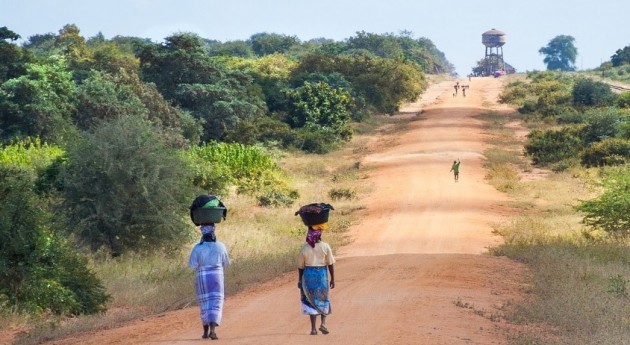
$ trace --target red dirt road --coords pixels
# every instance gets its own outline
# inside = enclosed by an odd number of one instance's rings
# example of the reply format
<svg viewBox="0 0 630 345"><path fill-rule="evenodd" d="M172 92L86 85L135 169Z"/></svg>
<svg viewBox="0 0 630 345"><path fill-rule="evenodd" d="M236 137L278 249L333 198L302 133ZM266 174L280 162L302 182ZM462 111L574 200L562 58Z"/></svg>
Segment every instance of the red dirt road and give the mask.
<svg viewBox="0 0 630 345"><path fill-rule="evenodd" d="M333 313L327 321L331 334L310 336L308 317L300 314L296 272L226 299L223 323L217 330L220 344L340 344L344 345L395 344L506 344L508 326L500 318L501 308L506 302L518 298L525 280L525 268L505 258L483 255L487 247L501 241L491 233L491 225L509 214L505 197L485 182L482 160L484 134L480 122L471 116L501 108L495 103L502 81L492 78L473 78L466 96L453 97L453 82L447 81L432 86L418 103L411 104L402 111L410 113L424 111L403 134L397 134L388 147L364 158L363 165L369 168L368 181L375 191L362 202L366 206L361 215L362 223L349 230L354 243L337 250L336 287L331 293ZM202 339L197 307L193 307L132 323L124 327L53 342L59 344L197 344L211 341ZM453 160L460 158L462 163L459 183L455 183L449 170Z"/></svg>

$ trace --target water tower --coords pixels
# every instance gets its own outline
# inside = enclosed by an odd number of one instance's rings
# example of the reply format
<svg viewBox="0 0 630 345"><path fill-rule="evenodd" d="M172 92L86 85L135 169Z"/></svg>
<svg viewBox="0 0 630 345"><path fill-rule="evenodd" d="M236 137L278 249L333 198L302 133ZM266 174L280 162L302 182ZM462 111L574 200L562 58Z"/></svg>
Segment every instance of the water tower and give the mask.
<svg viewBox="0 0 630 345"><path fill-rule="evenodd" d="M505 63L503 57L503 46L506 42L505 37L505 33L499 30L492 28L491 30L487 31L482 34L482 42L485 48L484 71L486 75L492 75L497 70L505 70Z"/></svg>

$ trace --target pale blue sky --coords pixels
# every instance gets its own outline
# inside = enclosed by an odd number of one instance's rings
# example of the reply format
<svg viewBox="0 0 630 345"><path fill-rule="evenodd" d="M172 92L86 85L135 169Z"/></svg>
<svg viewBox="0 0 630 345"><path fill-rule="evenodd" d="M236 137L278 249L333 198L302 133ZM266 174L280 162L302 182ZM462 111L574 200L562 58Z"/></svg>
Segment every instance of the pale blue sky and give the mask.
<svg viewBox="0 0 630 345"><path fill-rule="evenodd" d="M546 68L538 51L557 35L573 35L579 53L576 63L577 69L590 69L609 59L617 50L630 44L630 26L627 22L630 11L630 0L569 1L557 0L454 0L450 1L394 0L131 0L0 0L0 26L6 26L26 39L33 34L55 33L66 24L76 24L84 37L89 38L101 31L107 39L118 35L150 38L157 42L175 32L186 31L196 33L205 38L223 41L249 38L252 34L264 32L294 35L303 40L322 37L340 40L353 36L359 30L378 34L397 33L403 30L412 31L414 38L425 37L430 38L454 65L460 75L468 74L477 61L484 56L485 49L481 43L482 33L493 28L506 32L506 44L503 49L505 60L521 71Z"/></svg>

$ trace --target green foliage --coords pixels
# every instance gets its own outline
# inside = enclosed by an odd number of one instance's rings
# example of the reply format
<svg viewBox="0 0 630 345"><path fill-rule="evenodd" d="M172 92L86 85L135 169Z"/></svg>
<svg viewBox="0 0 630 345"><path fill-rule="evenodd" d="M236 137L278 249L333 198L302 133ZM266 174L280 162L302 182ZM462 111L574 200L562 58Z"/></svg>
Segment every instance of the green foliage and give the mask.
<svg viewBox="0 0 630 345"><path fill-rule="evenodd" d="M627 163L630 159L630 140L621 138L607 138L597 142L595 142L585 149L581 156L581 164L587 167L599 166L620 165Z"/></svg>
<svg viewBox="0 0 630 345"><path fill-rule="evenodd" d="M84 129L88 129L92 127L100 120L106 120L118 118L122 116L129 115L144 117L148 112L139 98L127 84L118 82L110 75L96 71L92 71L87 79L77 88L78 108L77 114L75 119L80 128Z"/></svg>
<svg viewBox="0 0 630 345"><path fill-rule="evenodd" d="M84 133L83 137L68 148L68 162L64 176L64 186L65 206L69 213L69 225L81 240L95 250L104 247L114 255L130 251L172 250L189 237L185 220L186 208L192 191L189 184L190 178L185 164L173 150L167 148L159 130L145 121L132 117L122 117L100 125L91 133Z"/></svg>
<svg viewBox="0 0 630 345"><path fill-rule="evenodd" d="M367 106L381 112L394 113L403 102L415 100L426 87L426 79L419 65L409 61L388 59L366 55L340 55L336 56L322 53L314 53L301 59L299 64L294 73L294 79L304 78L301 76L313 73L331 74L337 72L352 84L354 90L367 102Z"/></svg>
<svg viewBox="0 0 630 345"><path fill-rule="evenodd" d="M249 37L249 42L254 53L259 56L263 56L278 53L286 53L294 46L299 45L300 41L296 36L290 36L272 33L257 33Z"/></svg>
<svg viewBox="0 0 630 345"><path fill-rule="evenodd" d="M328 194L331 199L334 200L340 200L344 199L351 200L356 198L357 196L355 191L347 188L336 188L329 190Z"/></svg>
<svg viewBox="0 0 630 345"><path fill-rule="evenodd" d="M585 107L600 106L606 106L611 105L615 97L608 84L599 81L595 81L589 78L580 78L575 82L572 93L574 105Z"/></svg>
<svg viewBox="0 0 630 345"><path fill-rule="evenodd" d="M539 49L540 54L545 55L544 62L547 66L547 70L552 70L571 71L575 70L575 62L578 52L574 44L576 38L566 35L559 35L550 40L546 46Z"/></svg>
<svg viewBox="0 0 630 345"><path fill-rule="evenodd" d="M616 67L627 64L630 64L630 46L627 46L622 49L618 49L612 57L611 55L611 60L612 66Z"/></svg>
<svg viewBox="0 0 630 345"><path fill-rule="evenodd" d="M582 135L581 135L585 144L588 144L610 138L617 137L620 132L621 126L623 123L628 122L627 114L615 108L605 108L601 109L592 109L585 112L585 126Z"/></svg>
<svg viewBox="0 0 630 345"><path fill-rule="evenodd" d="M308 82L304 82L303 86L291 90L287 90L289 122L293 127L317 132L332 142L351 140L352 130L350 124L350 111L353 100L351 95L346 91L340 88L334 88L323 82L312 83Z"/></svg>
<svg viewBox="0 0 630 345"><path fill-rule="evenodd" d="M595 199L584 201L575 208L578 210L585 213L583 220L584 224L604 231L615 238L627 238L630 233L630 173L626 167L622 167L618 169L611 170L602 183L603 193Z"/></svg>
<svg viewBox="0 0 630 345"><path fill-rule="evenodd" d="M579 136L578 129L573 127L566 127L560 130L533 130L528 136L528 140L525 146L526 153L532 156L534 164L539 164L544 165L557 162L577 156L580 150L582 141Z"/></svg>
<svg viewBox="0 0 630 345"><path fill-rule="evenodd" d="M620 108L630 108L630 91L626 91L618 95L615 101L615 105Z"/></svg>
<svg viewBox="0 0 630 345"><path fill-rule="evenodd" d="M220 194L226 191L227 186L236 186L238 191L251 194L256 192L263 193L269 190L274 190L283 185L280 169L270 154L258 146L251 146L235 143L211 143L191 148L185 153L186 159L192 165L193 181L196 186L214 194Z"/></svg>
<svg viewBox="0 0 630 345"><path fill-rule="evenodd" d="M60 234L56 233L50 226L51 220L46 210L46 201L37 195L33 189L34 177L31 171L20 168L3 166L0 169L0 243L0 294L8 297L8 303L21 310L36 314L47 311L57 314L89 314L104 311L108 297L101 283L89 269L86 260L79 255Z"/></svg>
<svg viewBox="0 0 630 345"><path fill-rule="evenodd" d="M20 36L6 27L0 27L0 85L7 80L18 77L26 73L26 64L32 62L33 58L29 51L19 47L15 44L7 42L7 40L14 41L18 40Z"/></svg>
<svg viewBox="0 0 630 345"><path fill-rule="evenodd" d="M299 194L296 190L287 191L283 191L273 190L258 196L258 205L265 207L287 207L293 205L295 201L299 198Z"/></svg>
<svg viewBox="0 0 630 345"><path fill-rule="evenodd" d="M5 141L13 138L38 137L50 142L60 142L72 127L71 118L75 110L76 101L74 92L75 86L71 78L71 73L67 71L63 61L59 60L44 64L27 64L27 74L7 81L0 85L0 125L1 130L0 139Z"/></svg>
<svg viewBox="0 0 630 345"><path fill-rule="evenodd" d="M34 170L45 168L58 158L65 154L62 148L42 142L40 138L25 138L25 139L0 148L0 165L5 166L11 166Z"/></svg>
<svg viewBox="0 0 630 345"><path fill-rule="evenodd" d="M626 279L620 274L609 278L608 281L609 283L607 291L608 292L612 293L618 297L628 297L628 286L630 283L630 279Z"/></svg>

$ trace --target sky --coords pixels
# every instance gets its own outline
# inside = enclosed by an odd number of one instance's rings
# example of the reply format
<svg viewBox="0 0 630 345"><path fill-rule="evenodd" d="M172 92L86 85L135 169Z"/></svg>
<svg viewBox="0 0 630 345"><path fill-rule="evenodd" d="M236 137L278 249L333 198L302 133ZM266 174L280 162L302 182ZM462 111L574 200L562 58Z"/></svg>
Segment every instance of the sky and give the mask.
<svg viewBox="0 0 630 345"><path fill-rule="evenodd" d="M545 69L544 56L537 51L557 35L569 35L575 38L578 54L575 64L578 69L593 69L609 59L618 50L630 45L630 27L627 23L630 6L629 0L568 1L560 0L432 0L169 0L0 0L0 27L5 26L26 39L34 34L57 33L65 24L75 24L86 39L101 33L108 39L119 35L148 38L158 43L175 32L193 32L204 38L222 41L245 40L254 34L266 32L294 36L303 41L321 37L342 41L361 31L377 34L396 34L409 30L414 38L426 37L431 40L455 67L458 74L465 77L485 54L485 48L481 42L482 34L492 28L505 32L506 43L503 48L504 60L520 72Z"/></svg>

